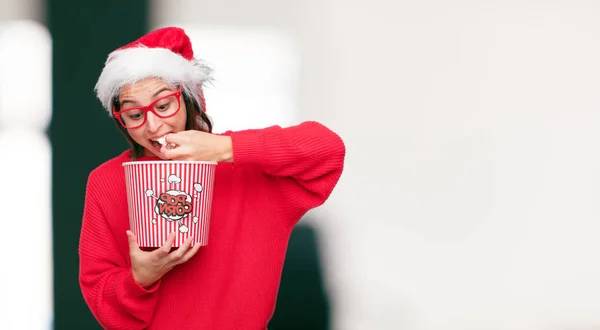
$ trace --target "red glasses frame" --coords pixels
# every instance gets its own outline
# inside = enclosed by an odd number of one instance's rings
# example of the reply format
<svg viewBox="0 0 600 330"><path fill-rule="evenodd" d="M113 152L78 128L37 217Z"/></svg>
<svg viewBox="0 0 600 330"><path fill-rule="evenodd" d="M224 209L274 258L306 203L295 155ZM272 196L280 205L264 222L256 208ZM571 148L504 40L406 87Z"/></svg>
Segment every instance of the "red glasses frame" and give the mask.
<svg viewBox="0 0 600 330"><path fill-rule="evenodd" d="M147 120L147 112L151 112L155 115L160 118L168 118L173 116L177 114L181 107L181 101L180 99L182 91L182 86L180 86L177 91L171 94L162 97L154 101L150 105L123 109L125 110L116 111L116 109L113 105L113 116L118 119L119 123L126 129L133 129L138 128L145 124ZM173 113L166 116L162 115L158 113L154 110L154 105L160 101L173 96L176 96L178 104L177 110ZM141 110L144 116L143 120L139 125L132 127L126 126L121 117L122 114L128 111L132 111L133 110Z"/></svg>

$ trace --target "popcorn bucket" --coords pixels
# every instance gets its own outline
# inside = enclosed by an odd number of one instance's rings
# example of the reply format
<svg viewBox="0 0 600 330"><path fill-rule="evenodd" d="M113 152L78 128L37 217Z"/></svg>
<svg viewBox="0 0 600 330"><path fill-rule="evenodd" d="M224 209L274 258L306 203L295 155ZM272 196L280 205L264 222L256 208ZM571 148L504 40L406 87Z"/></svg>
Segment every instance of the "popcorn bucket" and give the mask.
<svg viewBox="0 0 600 330"><path fill-rule="evenodd" d="M204 246L208 244L208 237L216 162L176 161L136 161L123 163L126 182L130 228L137 236L139 248L152 249L162 246L171 232L177 232L173 247L180 247L188 237L193 236L194 240L193 245L198 244Z"/></svg>

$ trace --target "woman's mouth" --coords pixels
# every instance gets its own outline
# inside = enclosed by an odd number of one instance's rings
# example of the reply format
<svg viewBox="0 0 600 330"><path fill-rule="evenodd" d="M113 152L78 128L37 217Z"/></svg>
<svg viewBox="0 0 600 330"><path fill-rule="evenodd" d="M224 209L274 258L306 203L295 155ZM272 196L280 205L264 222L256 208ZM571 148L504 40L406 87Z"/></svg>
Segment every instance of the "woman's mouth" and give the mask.
<svg viewBox="0 0 600 330"><path fill-rule="evenodd" d="M154 140L150 140L150 142L155 149L160 150L162 146L158 141Z"/></svg>
<svg viewBox="0 0 600 330"><path fill-rule="evenodd" d="M151 144L158 150L160 151L161 147L164 145L166 145L166 134L157 139L150 139Z"/></svg>

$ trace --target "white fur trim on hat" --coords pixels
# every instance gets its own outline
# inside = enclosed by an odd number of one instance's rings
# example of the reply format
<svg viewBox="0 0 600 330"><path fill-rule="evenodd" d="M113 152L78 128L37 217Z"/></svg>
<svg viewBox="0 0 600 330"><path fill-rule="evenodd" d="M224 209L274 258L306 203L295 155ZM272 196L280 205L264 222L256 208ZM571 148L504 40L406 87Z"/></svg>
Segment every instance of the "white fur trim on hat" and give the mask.
<svg viewBox="0 0 600 330"><path fill-rule="evenodd" d="M197 105L201 105L200 98L202 86L212 81L212 69L204 61L197 59L189 61L180 55L163 48L151 48L141 46L137 47L118 50L111 53L99 78L95 87L98 98L112 117L112 100L119 95L123 86L132 83L151 77L160 78L170 85L182 85L185 94L195 99Z"/></svg>

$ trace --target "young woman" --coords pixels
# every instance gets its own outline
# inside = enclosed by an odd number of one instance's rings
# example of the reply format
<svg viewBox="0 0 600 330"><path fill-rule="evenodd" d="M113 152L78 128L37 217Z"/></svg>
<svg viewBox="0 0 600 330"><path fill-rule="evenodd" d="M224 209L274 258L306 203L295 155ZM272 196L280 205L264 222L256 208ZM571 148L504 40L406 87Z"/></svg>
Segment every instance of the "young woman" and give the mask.
<svg viewBox="0 0 600 330"><path fill-rule="evenodd" d="M103 327L109 329L265 329L273 313L288 241L293 227L307 211L324 203L336 185L343 170L345 147L340 137L318 122L306 122L289 128L273 127L212 135L212 126L205 113L206 109L202 86L210 81L210 69L194 56L188 36L180 28L164 28L152 32L110 54L96 86L98 97L132 147L93 170L88 179L79 250L80 260L80 283L83 295L93 314ZM189 238L179 249L172 249L175 233L171 234L162 247L150 252L139 249L136 236L129 230L127 201L123 161L161 160L218 161L215 177L208 246L192 245ZM167 147L157 142L165 138Z"/></svg>

